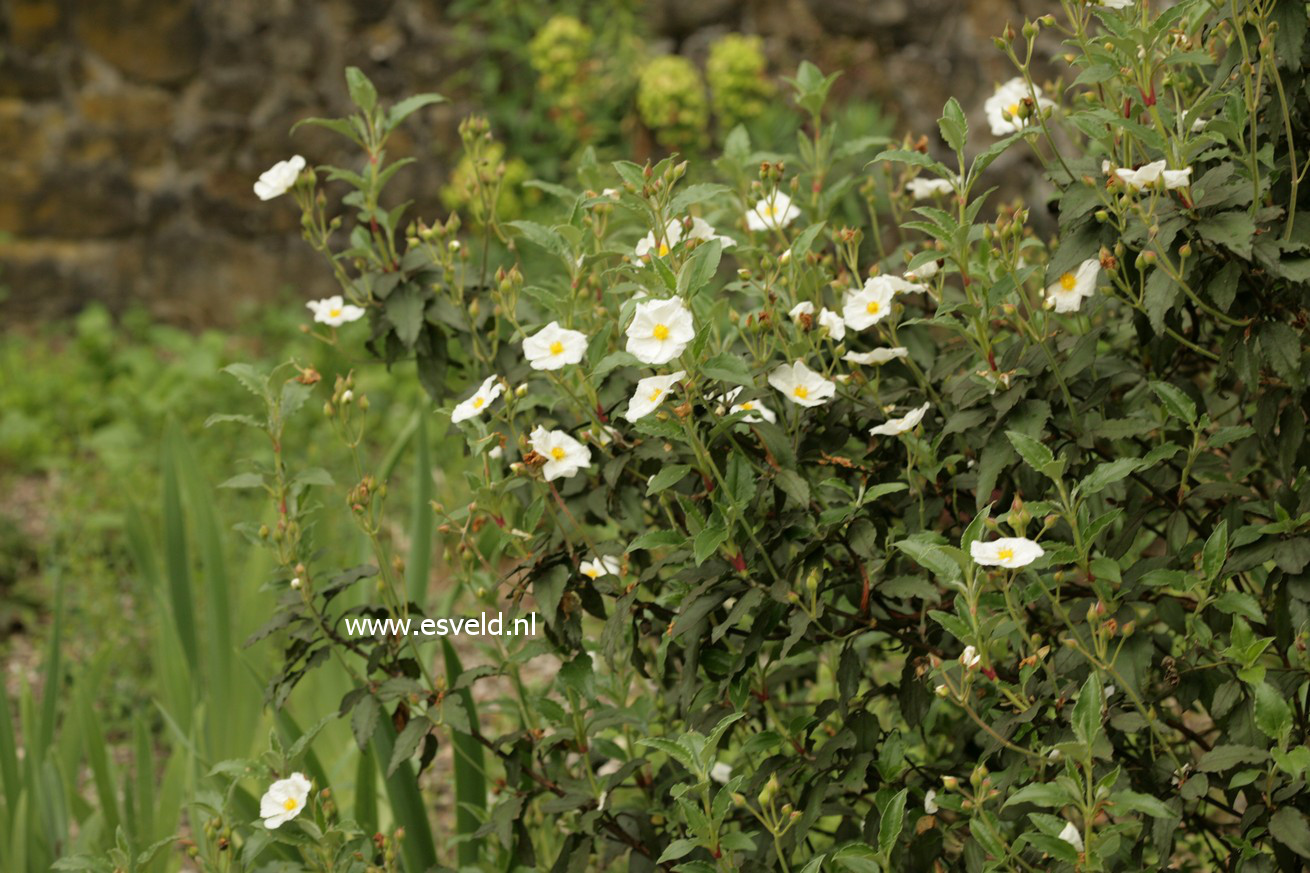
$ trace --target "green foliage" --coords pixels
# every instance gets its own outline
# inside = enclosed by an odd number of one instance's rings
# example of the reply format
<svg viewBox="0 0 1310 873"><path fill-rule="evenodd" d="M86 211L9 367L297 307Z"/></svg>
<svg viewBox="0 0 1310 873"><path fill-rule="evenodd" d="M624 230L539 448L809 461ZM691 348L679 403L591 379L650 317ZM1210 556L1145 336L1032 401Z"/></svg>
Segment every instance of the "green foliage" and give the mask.
<svg viewBox="0 0 1310 873"><path fill-rule="evenodd" d="M673 55L666 55L652 60L643 67L639 80L636 100L637 110L644 124L652 130L658 142L671 151L696 152L705 145L705 135L709 120L709 107L704 82L695 66L685 58Z"/></svg>
<svg viewBox="0 0 1310 873"><path fill-rule="evenodd" d="M713 109L721 129L727 131L763 115L776 95L777 87L766 75L767 63L762 50L762 41L759 37L736 34L729 34L712 43L706 65L706 78L712 95Z"/></svg>

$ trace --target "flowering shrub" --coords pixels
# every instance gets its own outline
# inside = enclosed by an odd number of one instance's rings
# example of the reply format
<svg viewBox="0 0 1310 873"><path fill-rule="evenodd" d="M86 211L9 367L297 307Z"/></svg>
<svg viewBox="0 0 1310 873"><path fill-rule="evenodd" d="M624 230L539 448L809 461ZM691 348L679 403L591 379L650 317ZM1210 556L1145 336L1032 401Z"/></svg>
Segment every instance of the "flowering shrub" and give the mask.
<svg viewBox="0 0 1310 873"><path fill-rule="evenodd" d="M1184 0L1155 15L1147 3L1068 1L1063 22L1049 16L999 40L1018 72L983 108L988 130L973 130L954 99L941 114L941 151L908 140L867 162L869 142L838 142L824 116L828 79L807 64L793 80L794 100L811 121L794 155L757 154L740 127L713 166L582 162L576 185L538 183L560 206L554 221L499 223L489 208L482 239L460 238L458 220L400 228L402 207L382 207L386 133L413 103L385 111L357 72L350 75L359 115L326 123L365 146L364 172L322 167L292 181L310 242L327 254L346 300L368 314L367 345L389 363L416 357L422 383L468 441L467 504L435 508L453 577L470 603L542 616L546 638L496 640L494 663L465 671L446 646L446 676L413 638L343 639L341 617L421 615L427 589L381 541L386 478L352 470L345 503L375 548L375 563L342 571L316 565L308 495L332 481L321 471L294 472L278 428L313 391L313 369L233 373L264 400L275 460L253 475L278 503L278 526L251 535L276 550L282 596L266 632L284 639L286 666L269 687L277 705L311 668L337 662L354 684L340 706L361 746L388 763L402 854L379 836L377 857L406 867L727 870L1296 869L1310 854L1305 746L1310 492L1305 471L1306 228L1300 185L1307 134L1306 3L1275 0L1229 7ZM495 783L464 788L458 845L438 851L414 791L410 758L430 762L440 736ZM299 845L326 829L359 843L354 826L311 795L292 754L277 754L262 814L276 839ZM1008 148L1031 148L1044 162L1060 233L1048 246L1029 229L1030 206L992 203L987 169ZM369 407L342 373L323 409L345 444L357 448ZM1063 36L1074 84L1035 83L1031 61L1042 30ZM344 184L356 222L329 215L320 179ZM524 679L524 664L549 651L560 664L545 683ZM364 335L347 322L320 335L332 343ZM485 149L490 132L470 123L465 142ZM375 594L356 601L342 595L365 579Z"/></svg>

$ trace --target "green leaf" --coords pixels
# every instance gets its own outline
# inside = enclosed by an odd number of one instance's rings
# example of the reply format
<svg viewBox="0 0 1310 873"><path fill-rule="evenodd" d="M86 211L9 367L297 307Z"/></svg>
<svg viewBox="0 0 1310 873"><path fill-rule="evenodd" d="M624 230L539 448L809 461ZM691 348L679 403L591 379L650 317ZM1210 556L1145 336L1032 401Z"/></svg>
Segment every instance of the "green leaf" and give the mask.
<svg viewBox="0 0 1310 873"><path fill-rule="evenodd" d="M1270 833L1277 840L1303 857L1310 858L1310 828L1307 824L1305 815L1291 805L1284 805L1270 818Z"/></svg>
<svg viewBox="0 0 1310 873"><path fill-rule="evenodd" d="M370 695L365 695L358 702L352 710L351 719L351 728L357 743L360 749L365 748L373 737L379 723L380 708L376 699Z"/></svg>
<svg viewBox="0 0 1310 873"><path fill-rule="evenodd" d="M702 374L708 378L735 385L746 387L752 387L754 383L746 363L737 355L723 353L708 360L702 367Z"/></svg>
<svg viewBox="0 0 1310 873"><path fill-rule="evenodd" d="M1080 742L1087 746L1092 746L1101 727L1102 699L1102 686L1098 675L1093 671L1084 683L1073 711L1072 720L1075 734Z"/></svg>
<svg viewBox="0 0 1310 873"><path fill-rule="evenodd" d="M947 581L956 581L962 577L962 569L959 562L945 546L910 539L897 542L896 547L911 557L914 561Z"/></svg>
<svg viewBox="0 0 1310 873"><path fill-rule="evenodd" d="M1292 722L1291 709L1283 694L1265 681L1255 688L1255 724L1261 731L1282 745L1290 732Z"/></svg>
<svg viewBox="0 0 1310 873"><path fill-rule="evenodd" d="M391 106L387 116L387 128L394 128L410 115L423 107L438 103L446 102L446 97L436 93L423 93L406 98Z"/></svg>
<svg viewBox="0 0 1310 873"><path fill-rule="evenodd" d="M1268 322L1261 326L1259 332L1259 345L1265 359L1277 374L1288 382L1299 384L1300 380L1302 345L1302 336L1288 324L1281 322Z"/></svg>
<svg viewBox="0 0 1310 873"><path fill-rule="evenodd" d="M426 717L416 716L410 719L398 736L393 747L390 761L386 771L387 776L393 775L399 766L410 758L417 750L419 744L432 728L432 724Z"/></svg>
<svg viewBox="0 0 1310 873"><path fill-rule="evenodd" d="M695 563L699 565L715 553L718 548L728 539L728 531L726 525L718 523L709 525L696 536L694 543L694 553Z"/></svg>
<svg viewBox="0 0 1310 873"><path fill-rule="evenodd" d="M717 240L709 240L698 245L681 269L677 277L676 290L679 295L689 299L706 288L717 272L722 254L722 243Z"/></svg>
<svg viewBox="0 0 1310 873"><path fill-rule="evenodd" d="M673 548L683 546L686 542L686 535L678 531L662 530L657 530L648 532L633 540L625 551L630 552L641 550L651 550L659 548Z"/></svg>
<svg viewBox="0 0 1310 873"><path fill-rule="evenodd" d="M366 75L359 68L351 66L346 69L346 78L351 101L367 114L372 112L376 105L378 96L376 89Z"/></svg>
<svg viewBox="0 0 1310 873"><path fill-rule="evenodd" d="M908 789L903 789L890 798L881 812L878 840L879 851L885 858L889 858L903 828L908 793Z"/></svg>
<svg viewBox="0 0 1310 873"><path fill-rule="evenodd" d="M665 490L678 482L693 469L690 465L682 464L675 464L663 467L649 479L646 494L653 495Z"/></svg>
<svg viewBox="0 0 1310 873"><path fill-rule="evenodd" d="M1177 814L1160 800L1152 796L1129 790L1122 790L1112 793L1111 800L1117 807L1157 818L1179 818Z"/></svg>
<svg viewBox="0 0 1310 873"><path fill-rule="evenodd" d="M406 284L388 298L386 305L386 319L394 327L397 337L408 350L413 348L423 327L426 304L422 291L416 285Z"/></svg>
<svg viewBox="0 0 1310 873"><path fill-rule="evenodd" d="M1078 802L1061 783L1033 783L1022 788L1006 800L1002 808L1008 808L1013 805L1024 804L1030 804L1044 808L1058 808Z"/></svg>
<svg viewBox="0 0 1310 873"><path fill-rule="evenodd" d="M1077 492L1085 496L1095 494L1137 472L1143 465L1141 460L1134 458L1122 458L1100 464L1077 485Z"/></svg>
<svg viewBox="0 0 1310 873"><path fill-rule="evenodd" d="M938 122L941 135L952 151L958 154L963 152L968 137L968 126L966 116L959 103L955 98L951 97L945 105L942 116Z"/></svg>
<svg viewBox="0 0 1310 873"><path fill-rule="evenodd" d="M1240 764L1261 764L1268 758L1268 754L1265 750L1245 745L1222 745L1215 747L1201 757L1197 764L1197 770L1203 772L1220 772L1228 770Z"/></svg>
<svg viewBox="0 0 1310 873"><path fill-rule="evenodd" d="M1197 419L1197 411L1195 403L1179 388L1169 383L1161 382L1151 382L1150 387L1155 392L1171 415L1189 424L1195 423Z"/></svg>
<svg viewBox="0 0 1310 873"><path fill-rule="evenodd" d="M1252 243L1256 230L1255 225L1250 214L1246 209L1220 213L1200 220L1196 226L1197 233L1210 242L1222 246L1248 259L1252 256Z"/></svg>
<svg viewBox="0 0 1310 873"><path fill-rule="evenodd" d="M1028 465L1033 469L1053 479L1057 479L1063 470L1064 465L1063 461L1057 462L1051 450L1037 439L1024 433L1012 430L1005 433L1011 444Z"/></svg>
<svg viewBox="0 0 1310 873"><path fill-rule="evenodd" d="M260 488L264 486L264 478L261 474L253 473L243 473L231 477L218 485L217 487L227 489L239 489Z"/></svg>
<svg viewBox="0 0 1310 873"><path fill-rule="evenodd" d="M1208 581L1218 580L1228 553L1228 532L1227 521L1223 518L1207 540L1203 549L1202 558L1202 571Z"/></svg>

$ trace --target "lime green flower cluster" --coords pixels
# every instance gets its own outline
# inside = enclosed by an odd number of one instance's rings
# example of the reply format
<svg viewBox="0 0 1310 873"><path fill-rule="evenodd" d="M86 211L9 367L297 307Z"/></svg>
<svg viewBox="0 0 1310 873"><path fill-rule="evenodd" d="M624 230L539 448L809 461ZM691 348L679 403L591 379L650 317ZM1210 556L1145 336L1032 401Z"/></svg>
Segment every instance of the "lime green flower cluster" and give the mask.
<svg viewBox="0 0 1310 873"><path fill-rule="evenodd" d="M669 149L697 149L704 146L709 119L709 108L703 81L695 66L683 57L669 55L655 58L643 69L638 82L637 106L641 119L654 133L660 144Z"/></svg>
<svg viewBox="0 0 1310 873"><path fill-rule="evenodd" d="M587 110L596 89L592 83L594 32L578 18L567 15L556 15L548 21L529 43L529 60L538 77L539 93L550 103L552 119L569 138L577 139L587 122Z"/></svg>
<svg viewBox="0 0 1310 873"><path fill-rule="evenodd" d="M532 189L523 189L523 183L529 180L533 174L528 164L519 157L504 161L505 146L499 142L490 142L478 160L483 163L483 183L496 192L496 217L500 222L522 217L525 204L523 195ZM478 168L473 157L466 151L451 174L448 183L441 188L442 203L448 210L461 212L479 224L485 220L483 203L478 195Z"/></svg>
<svg viewBox="0 0 1310 873"><path fill-rule="evenodd" d="M712 96L713 106L721 131L729 131L739 123L751 120L762 114L776 94L776 87L766 74L767 65L760 37L729 33L711 46L706 68L706 73Z"/></svg>

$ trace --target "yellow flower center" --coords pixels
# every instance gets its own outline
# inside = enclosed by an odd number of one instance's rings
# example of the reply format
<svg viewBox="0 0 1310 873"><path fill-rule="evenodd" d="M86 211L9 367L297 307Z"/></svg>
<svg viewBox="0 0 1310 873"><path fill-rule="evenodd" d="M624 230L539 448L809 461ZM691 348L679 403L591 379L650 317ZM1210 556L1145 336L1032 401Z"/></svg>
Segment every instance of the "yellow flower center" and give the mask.
<svg viewBox="0 0 1310 873"><path fill-rule="evenodd" d="M472 405L474 409L480 409L485 403L485 399L482 397L476 397L473 401Z"/></svg>
<svg viewBox="0 0 1310 873"><path fill-rule="evenodd" d="M556 341L551 343L549 350L552 356L556 356L562 354L565 349L561 341Z"/></svg>
<svg viewBox="0 0 1310 873"><path fill-rule="evenodd" d="M805 386L796 386L793 391L794 396L801 399L805 399L808 398L809 392Z"/></svg>
<svg viewBox="0 0 1310 873"><path fill-rule="evenodd" d="M658 401L662 395L663 389L657 388L652 391L648 398L648 402L654 403Z"/></svg>
<svg viewBox="0 0 1310 873"><path fill-rule="evenodd" d="M329 316L332 318L337 318L341 316L343 310L340 308L334 308L329 311Z"/></svg>
<svg viewBox="0 0 1310 873"><path fill-rule="evenodd" d="M1067 272L1059 278L1059 283L1063 290L1067 292L1074 290L1076 283L1076 276L1071 272Z"/></svg>
<svg viewBox="0 0 1310 873"><path fill-rule="evenodd" d="M582 571L585 575L594 580L600 575L598 570L594 568L588 568Z"/></svg>
<svg viewBox="0 0 1310 873"><path fill-rule="evenodd" d="M659 256L663 257L669 253L670 249L669 245L665 242L661 242L659 246Z"/></svg>
<svg viewBox="0 0 1310 873"><path fill-rule="evenodd" d="M1007 110L1010 115L1016 118L1018 118L1020 110L1020 106L1017 102L1007 107Z"/></svg>
<svg viewBox="0 0 1310 873"><path fill-rule="evenodd" d="M564 449L560 447L555 447L550 450L550 454L553 459L557 461L561 461L566 457L566 453Z"/></svg>
<svg viewBox="0 0 1310 873"><path fill-rule="evenodd" d="M1003 548L998 550L997 555L998 559L1004 561L1012 560L1014 557L1014 551L1009 548Z"/></svg>
<svg viewBox="0 0 1310 873"><path fill-rule="evenodd" d="M745 411L753 411L754 407L754 403L749 401L742 404L741 409Z"/></svg>
<svg viewBox="0 0 1310 873"><path fill-rule="evenodd" d="M669 327L661 322L654 327L652 334L653 338L662 341L667 340L670 334Z"/></svg>
<svg viewBox="0 0 1310 873"><path fill-rule="evenodd" d="M284 801L283 805L285 810L290 811L295 810L298 804L295 798L289 798Z"/></svg>
<svg viewBox="0 0 1310 873"><path fill-rule="evenodd" d="M778 213L778 207L773 202L766 205L764 212L768 218L776 218Z"/></svg>
<svg viewBox="0 0 1310 873"><path fill-rule="evenodd" d="M874 315L880 313L881 305L879 301L874 300L869 302L866 307L867 314Z"/></svg>

